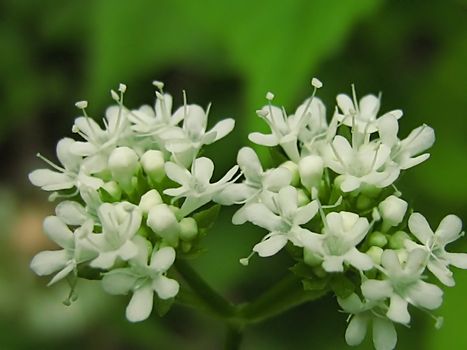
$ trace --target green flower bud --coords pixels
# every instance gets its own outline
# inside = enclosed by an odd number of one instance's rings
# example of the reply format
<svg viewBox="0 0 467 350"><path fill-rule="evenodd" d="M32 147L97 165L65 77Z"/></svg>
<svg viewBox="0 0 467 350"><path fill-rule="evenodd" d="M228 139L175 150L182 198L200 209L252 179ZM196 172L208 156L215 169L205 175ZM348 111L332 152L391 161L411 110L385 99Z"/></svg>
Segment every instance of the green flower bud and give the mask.
<svg viewBox="0 0 467 350"><path fill-rule="evenodd" d="M368 242L370 246L384 247L388 242L387 238L386 237L383 233L376 231L370 234Z"/></svg>
<svg viewBox="0 0 467 350"><path fill-rule="evenodd" d="M181 246L182 252L187 253L191 250L192 246L193 245L189 242L181 242Z"/></svg>
<svg viewBox="0 0 467 350"><path fill-rule="evenodd" d="M389 239L389 247L392 249L403 249L405 246L405 240L406 240L410 239L409 235L403 231L396 231Z"/></svg>
<svg viewBox="0 0 467 350"><path fill-rule="evenodd" d="M307 265L314 266L319 266L322 262L323 261L321 257L318 256L308 249L306 248L304 248L303 253L303 257L304 261Z"/></svg>
<svg viewBox="0 0 467 350"><path fill-rule="evenodd" d="M198 232L198 228L196 220L191 217L186 217L181 220L179 224L181 229L180 232L180 239L184 241L190 241L197 237Z"/></svg>
<svg viewBox="0 0 467 350"><path fill-rule="evenodd" d="M280 165L280 166L285 168L289 170L292 175L291 185L294 186L298 186L300 183L300 178L297 164L292 161L287 161Z"/></svg>
<svg viewBox="0 0 467 350"><path fill-rule="evenodd" d="M297 193L298 195L298 206L303 206L309 203L310 201L310 199L306 193L303 189L298 189Z"/></svg>
<svg viewBox="0 0 467 350"><path fill-rule="evenodd" d="M143 213L147 215L151 208L159 204L163 203L162 199L158 191L154 189L147 192L142 196L139 204L139 208L141 209Z"/></svg>
<svg viewBox="0 0 467 350"><path fill-rule="evenodd" d="M164 167L165 163L164 156L163 152L156 150L149 150L143 154L140 161L144 171L153 181L160 182L165 176L165 172Z"/></svg>
<svg viewBox="0 0 467 350"><path fill-rule="evenodd" d="M364 210L368 209L374 205L375 205L374 201L375 200L363 194L360 194L357 199L356 205L358 210Z"/></svg>
<svg viewBox="0 0 467 350"><path fill-rule="evenodd" d="M318 156L314 155L310 155L301 159L298 166L298 169L301 182L304 187L309 190L313 187L319 187L323 173L324 169L324 164L322 158Z"/></svg>
<svg viewBox="0 0 467 350"><path fill-rule="evenodd" d="M381 264L381 257L383 253L383 249L377 246L373 246L365 253L371 258L374 263L378 265Z"/></svg>
<svg viewBox="0 0 467 350"><path fill-rule="evenodd" d="M115 181L111 181L104 183L104 185L102 187L113 199L117 201L120 200L122 193L121 189Z"/></svg>
<svg viewBox="0 0 467 350"><path fill-rule="evenodd" d="M147 221L147 225L159 236L165 240L170 245L174 247L178 246L178 242L180 230L180 226L173 211L172 211L167 204L160 204L153 207L149 210Z"/></svg>

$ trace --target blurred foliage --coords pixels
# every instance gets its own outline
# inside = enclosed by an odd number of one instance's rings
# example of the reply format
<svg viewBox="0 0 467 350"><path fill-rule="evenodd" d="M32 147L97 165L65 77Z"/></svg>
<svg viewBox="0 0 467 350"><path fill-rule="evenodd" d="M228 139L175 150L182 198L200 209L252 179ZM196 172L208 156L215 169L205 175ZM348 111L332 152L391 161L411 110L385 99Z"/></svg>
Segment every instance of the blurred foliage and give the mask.
<svg viewBox="0 0 467 350"><path fill-rule="evenodd" d="M218 147L206 152L226 169L235 159L236 149L247 141L247 132L264 126L253 112L264 103L264 92L271 90L290 112L310 93L309 79L317 75L325 84L320 93L331 115L335 94L350 91L350 83L355 83L360 94L383 92L383 111L399 107L404 110L401 136L423 122L432 125L438 136L429 162L405 174L399 184L406 197L436 225L445 214L453 212L466 220L467 196L467 137L467 84L467 2L463 0L441 1L393 1L359 0L227 1L137 0L133 1L87 0L72 2L45 0L39 2L4 0L0 5L0 77L0 137L2 164L0 203L1 232L0 241L0 346L6 349L28 349L34 346L46 349L76 348L103 349L218 349L224 330L209 318L176 306L162 321L155 315L144 324L130 325L124 319L124 298L105 296L95 282L80 286L80 300L68 309L59 302L67 295L66 285L48 289L27 270L29 257L48 244L41 235L40 221L52 208L36 204L45 202L45 195L36 201L37 192L27 182L25 174L40 163L32 157L38 150L52 157L57 139L70 134L71 123L77 113L73 108L74 100L89 99L91 110L97 116L110 101L108 90L124 80L129 86L127 101L131 107L153 99L150 82L154 79L164 80L179 103L182 89L187 89L189 100L204 105L213 101L212 122L228 113L237 119L236 134L220 142ZM222 211L217 224L206 238L207 252L192 262L211 284L237 301L248 300L267 288L287 272L292 263L285 254L271 259L256 259L246 268L237 263L240 257L246 256L261 234L249 226L235 227L228 222L232 212L228 209ZM299 308L247 331L244 349L344 349L345 315L338 313L335 301L330 297ZM399 327L399 349L467 349L467 335L462 329L466 321L464 297L467 292L467 274L457 273L458 286L446 292L445 304L438 313L445 317L445 326L437 332L428 316L417 313L411 330ZM465 240L452 249L467 250ZM369 340L360 348L371 348Z"/></svg>

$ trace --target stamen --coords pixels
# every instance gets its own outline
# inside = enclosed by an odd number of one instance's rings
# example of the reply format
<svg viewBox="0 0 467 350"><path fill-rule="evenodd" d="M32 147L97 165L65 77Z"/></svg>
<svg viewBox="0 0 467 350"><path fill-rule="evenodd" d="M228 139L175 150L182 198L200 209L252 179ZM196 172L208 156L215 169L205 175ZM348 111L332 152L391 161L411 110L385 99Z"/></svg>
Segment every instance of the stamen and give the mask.
<svg viewBox="0 0 467 350"><path fill-rule="evenodd" d="M163 91L164 83L160 81L156 80L155 80L151 83L162 93Z"/></svg>
<svg viewBox="0 0 467 350"><path fill-rule="evenodd" d="M55 169L61 172L66 172L66 169L57 165L39 153L37 153L36 156L42 160Z"/></svg>
<svg viewBox="0 0 467 350"><path fill-rule="evenodd" d="M359 112L359 105L358 105L356 92L355 85L353 84L351 84L352 90L352 95L355 109L358 114Z"/></svg>
<svg viewBox="0 0 467 350"><path fill-rule="evenodd" d="M242 266L247 266L249 265L249 261L253 256L255 253L256 252L252 252L245 258L243 258L239 259L240 264L244 265Z"/></svg>
<svg viewBox="0 0 467 350"><path fill-rule="evenodd" d="M187 97L186 92L187 91L183 90L183 102L184 114L184 118L188 117L187 116L188 111L187 102Z"/></svg>

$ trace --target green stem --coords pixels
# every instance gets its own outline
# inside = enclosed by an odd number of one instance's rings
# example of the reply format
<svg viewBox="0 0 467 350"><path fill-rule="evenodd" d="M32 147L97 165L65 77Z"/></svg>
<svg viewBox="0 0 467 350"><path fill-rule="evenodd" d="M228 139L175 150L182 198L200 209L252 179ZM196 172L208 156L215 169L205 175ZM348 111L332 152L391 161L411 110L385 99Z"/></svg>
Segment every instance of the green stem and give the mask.
<svg viewBox="0 0 467 350"><path fill-rule="evenodd" d="M234 326L236 325L229 325L227 329L227 333L226 336L224 349L227 350L239 350L242 340L243 336L242 329L239 327Z"/></svg>
<svg viewBox="0 0 467 350"><path fill-rule="evenodd" d="M175 262L176 269L190 287L200 301L212 312L224 319L230 319L236 315L236 308L227 300L206 283L190 265L184 259L177 259Z"/></svg>
<svg viewBox="0 0 467 350"><path fill-rule="evenodd" d="M301 278L292 274L286 276L286 277L251 303L245 305L240 312L241 316L249 323L258 323L282 313L292 308L302 304L319 298L327 293L327 290L309 291L305 291L301 283Z"/></svg>

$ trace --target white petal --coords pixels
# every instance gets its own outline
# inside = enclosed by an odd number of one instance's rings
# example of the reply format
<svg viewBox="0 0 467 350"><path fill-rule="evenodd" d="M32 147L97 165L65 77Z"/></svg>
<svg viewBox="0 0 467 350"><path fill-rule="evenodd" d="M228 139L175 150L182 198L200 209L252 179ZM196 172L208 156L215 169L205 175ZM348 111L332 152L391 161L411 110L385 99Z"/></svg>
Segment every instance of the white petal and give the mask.
<svg viewBox="0 0 467 350"><path fill-rule="evenodd" d="M394 116L390 115L381 116L377 121L379 135L382 142L390 147L396 144L398 140L397 136L398 132L398 121Z"/></svg>
<svg viewBox="0 0 467 350"><path fill-rule="evenodd" d="M264 204L260 203L253 203L246 208L246 216L249 221L256 225L266 229L270 231L276 231L280 226L282 221L280 217L276 215L268 208Z"/></svg>
<svg viewBox="0 0 467 350"><path fill-rule="evenodd" d="M451 287L455 285L455 282L453 278L453 274L447 267L448 263L437 259L430 259L430 260L427 265L428 268L438 279L440 281L447 286Z"/></svg>
<svg viewBox="0 0 467 350"><path fill-rule="evenodd" d="M404 324L408 324L410 321L410 315L407 309L408 305L407 301L402 298L399 295L395 294L391 296L389 309L386 314L388 318L395 322Z"/></svg>
<svg viewBox="0 0 467 350"><path fill-rule="evenodd" d="M352 318L347 327L345 334L345 338L348 345L353 346L359 345L365 337L367 331L368 321L368 316L359 314L352 317Z"/></svg>
<svg viewBox="0 0 467 350"><path fill-rule="evenodd" d="M188 105L187 108L188 112L186 118L185 116L183 128L188 134L193 139L197 139L203 135L206 129L207 119L206 113L200 106L196 105Z"/></svg>
<svg viewBox="0 0 467 350"><path fill-rule="evenodd" d="M376 350L391 350L395 348L397 343L397 334L393 323L389 320L377 317L373 317L373 343Z"/></svg>
<svg viewBox="0 0 467 350"><path fill-rule="evenodd" d="M355 248L354 248L345 254L345 261L347 262L359 270L364 271L371 269L374 265L372 259L367 255L366 254L359 251Z"/></svg>
<svg viewBox="0 0 467 350"><path fill-rule="evenodd" d="M268 257L273 255L280 251L287 243L288 240L286 236L278 234L276 234L265 240L257 244L253 247L253 251L257 252L259 256L264 257Z"/></svg>
<svg viewBox="0 0 467 350"><path fill-rule="evenodd" d="M57 172L47 169L39 169L34 171L29 174L29 179L32 184L39 187L47 191L54 191L73 188L74 184L74 180L69 176L62 173Z"/></svg>
<svg viewBox="0 0 467 350"><path fill-rule="evenodd" d="M361 286L362 294L367 298L371 300L381 300L386 298L392 295L393 289L389 281L385 280L375 280L371 279L363 282Z"/></svg>
<svg viewBox="0 0 467 350"><path fill-rule="evenodd" d="M360 117L366 121L370 121L375 119L380 107L380 99L374 95L369 94L365 96L360 99L359 103L359 107Z"/></svg>
<svg viewBox="0 0 467 350"><path fill-rule="evenodd" d="M265 189L272 191L278 191L282 188L289 185L292 179L292 174L289 170L284 167L280 167L278 168L272 169L265 172L262 180L262 184Z"/></svg>
<svg viewBox="0 0 467 350"><path fill-rule="evenodd" d="M315 216L318 211L319 207L317 201L312 201L306 205L298 208L295 215L294 216L294 221L293 219L294 224L298 225L302 225L307 223L308 222Z"/></svg>
<svg viewBox="0 0 467 350"><path fill-rule="evenodd" d="M456 267L463 269L467 269L467 254L465 253L447 253L446 255L448 260L450 264Z"/></svg>
<svg viewBox="0 0 467 350"><path fill-rule="evenodd" d="M53 277L47 285L48 286L50 286L56 283L61 280L67 276L74 270L75 266L75 264L71 263L69 263Z"/></svg>
<svg viewBox="0 0 467 350"><path fill-rule="evenodd" d="M171 247L164 247L154 251L152 255L150 266L154 269L161 272L165 272L171 267L175 260L176 255L175 250Z"/></svg>
<svg viewBox="0 0 467 350"><path fill-rule="evenodd" d="M277 137L273 134L264 134L257 132L253 132L248 135L248 139L252 142L257 144L269 147L273 147L278 145L279 141Z"/></svg>
<svg viewBox="0 0 467 350"><path fill-rule="evenodd" d="M165 170L168 177L172 180L180 184L187 184L191 181L191 176L190 172L186 169L175 163L171 162L166 162L165 165Z"/></svg>
<svg viewBox="0 0 467 350"><path fill-rule="evenodd" d="M224 137L232 131L235 125L235 120L231 118L230 118L219 121L210 131L211 132L215 131L216 135L214 142Z"/></svg>
<svg viewBox="0 0 467 350"><path fill-rule="evenodd" d="M70 146L70 150L74 155L82 157L83 156L88 156L93 154L97 152L98 148L94 145L89 142L77 141Z"/></svg>
<svg viewBox="0 0 467 350"><path fill-rule="evenodd" d="M345 312L356 314L362 312L364 308L364 306L358 295L354 293L351 294L351 295L346 298L339 298L338 296L337 300L339 304Z"/></svg>
<svg viewBox="0 0 467 350"><path fill-rule="evenodd" d="M403 159L403 160L399 162L400 168L400 169L405 170L415 166L423 162L429 158L430 156L430 154L426 153L419 156L411 158Z"/></svg>
<svg viewBox="0 0 467 350"><path fill-rule="evenodd" d="M413 213L410 217L408 221L408 225L411 232L421 243L426 244L431 238L434 234L429 225L426 219L421 214L417 213Z"/></svg>
<svg viewBox="0 0 467 350"><path fill-rule="evenodd" d="M133 295L126 309L126 316L129 321L133 322L137 322L142 321L148 318L151 313L153 306L153 300L154 292L150 285L146 285L134 291Z"/></svg>
<svg viewBox="0 0 467 350"><path fill-rule="evenodd" d="M194 162L192 166L192 172L193 174L198 180L199 181L203 183L209 183L209 182L212 177L214 169L214 164L211 159L204 157L200 157L202 158L197 158Z"/></svg>
<svg viewBox="0 0 467 350"><path fill-rule="evenodd" d="M176 280L168 278L162 275L155 279L154 280L152 286L158 295L160 299L169 299L174 297L178 294L179 288L179 284Z"/></svg>
<svg viewBox="0 0 467 350"><path fill-rule="evenodd" d="M248 147L243 147L238 153L237 158L237 162L246 179L253 182L257 183L261 182L261 176L263 172L263 169L259 159L256 153L252 148Z"/></svg>
<svg viewBox="0 0 467 350"><path fill-rule="evenodd" d="M111 271L105 274L102 279L102 285L104 290L108 293L114 295L126 295L135 285L137 281L137 276L132 273L128 268L119 268Z"/></svg>
<svg viewBox="0 0 467 350"><path fill-rule="evenodd" d="M120 247L118 251L118 255L122 260L127 261L137 256L138 252L138 246L133 242L129 240L128 240Z"/></svg>
<svg viewBox="0 0 467 350"><path fill-rule="evenodd" d="M30 264L30 268L39 276L43 276L51 274L65 267L69 259L68 255L65 250L59 250L55 251L43 251L34 256Z"/></svg>
<svg viewBox="0 0 467 350"><path fill-rule="evenodd" d="M258 190L247 185L243 183L233 183L235 184L230 184L214 197L214 201L222 205L229 205L242 203L249 199L257 193L258 193Z"/></svg>
<svg viewBox="0 0 467 350"><path fill-rule="evenodd" d="M442 300L443 293L441 289L437 286L420 280L409 288L408 287L407 295L410 299L412 304L428 309L432 310L438 308L442 304L443 298Z"/></svg>
<svg viewBox="0 0 467 350"><path fill-rule="evenodd" d="M80 203L72 201L63 201L57 205L56 210L55 208L56 215L62 219L66 224L71 225L82 225L87 218L86 212L84 208Z"/></svg>
<svg viewBox="0 0 467 350"><path fill-rule="evenodd" d="M332 142L334 149L337 154L336 157L344 162L343 166L348 166L352 161L354 152L352 148L347 139L342 136L338 135L337 135Z"/></svg>
<svg viewBox="0 0 467 350"><path fill-rule="evenodd" d="M381 262L383 267L387 270L388 270L391 275L401 275L402 273L402 267L397 253L393 250L388 249L383 252L382 256L382 260Z"/></svg>
<svg viewBox="0 0 467 350"><path fill-rule="evenodd" d="M44 230L48 237L59 245L63 248L68 249L72 249L74 246L74 239L72 231L68 227L65 223L55 216L48 216L44 221L43 226Z"/></svg>
<svg viewBox="0 0 467 350"><path fill-rule="evenodd" d="M56 147L57 157L66 169L73 170L77 170L80 164L82 159L81 157L71 153L71 147L76 141L70 138L63 138L58 142Z"/></svg>
<svg viewBox="0 0 467 350"><path fill-rule="evenodd" d="M298 193L296 188L292 186L288 186L281 189L278 194L278 204L280 208L281 213L287 218L292 218L297 210Z"/></svg>
<svg viewBox="0 0 467 350"><path fill-rule="evenodd" d="M324 257L324 260L322 266L325 271L330 272L341 272L344 270L343 267L344 258L341 256L337 256L329 255Z"/></svg>
<svg viewBox="0 0 467 350"><path fill-rule="evenodd" d="M462 230L462 222L460 218L455 215L447 215L440 223L435 233L435 234L445 245L458 239Z"/></svg>
<svg viewBox="0 0 467 350"><path fill-rule="evenodd" d="M408 137L401 142L402 149L407 151L412 156L416 155L426 150L432 146L435 140L435 136L434 131L431 127L424 125L415 129L410 133Z"/></svg>
<svg viewBox="0 0 467 350"><path fill-rule="evenodd" d="M343 180L340 187L343 192L351 192L359 188L361 184L361 181L357 177L345 174L344 181Z"/></svg>
<svg viewBox="0 0 467 350"><path fill-rule="evenodd" d="M118 251L111 251L109 252L99 252L99 254L95 259L91 261L90 266L95 268L106 269L110 269L114 264L117 257L117 255Z"/></svg>
<svg viewBox="0 0 467 350"><path fill-rule="evenodd" d="M353 103L351 98L347 95L343 94L338 94L336 100L337 100L337 104L344 114L351 114L349 113L353 110L354 112L356 109Z"/></svg>

